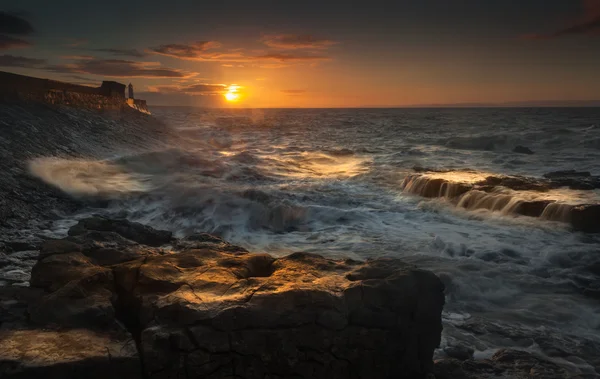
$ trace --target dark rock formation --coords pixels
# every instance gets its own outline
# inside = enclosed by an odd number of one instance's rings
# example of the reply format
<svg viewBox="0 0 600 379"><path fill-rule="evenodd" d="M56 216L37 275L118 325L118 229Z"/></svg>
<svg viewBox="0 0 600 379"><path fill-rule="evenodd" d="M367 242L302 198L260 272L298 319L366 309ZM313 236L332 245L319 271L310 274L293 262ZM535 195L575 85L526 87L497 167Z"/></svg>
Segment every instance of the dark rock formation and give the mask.
<svg viewBox="0 0 600 379"><path fill-rule="evenodd" d="M571 214L571 222L574 227L579 230L587 232L600 232L600 204L593 205L585 205L574 207Z"/></svg>
<svg viewBox="0 0 600 379"><path fill-rule="evenodd" d="M438 360L435 363L433 371L436 379L531 379L535 378L544 379L559 379L576 378L581 379L594 377L571 373L560 366L548 360L528 352L504 349L495 353L490 359L478 360L469 359L463 361L451 358Z"/></svg>
<svg viewBox="0 0 600 379"><path fill-rule="evenodd" d="M471 359L473 358L474 350L471 348L463 346L449 346L445 348L444 347L444 351L448 357L457 359L462 361L466 360Z"/></svg>
<svg viewBox="0 0 600 379"><path fill-rule="evenodd" d="M2 378L27 377L79 377L71 373L94 377L138 377L140 361L144 378L193 378L422 378L431 370L433 351L440 342L442 309L444 301L443 285L435 275L393 259L378 259L365 262L329 260L315 254L297 253L281 258L247 252L211 235L197 234L181 240L172 240L170 234L123 220L110 220L96 217L84 220L70 230L68 239L46 242L31 277L31 286L44 292L28 305L29 323L19 329L1 330L0 351L4 351L0 372ZM138 244L137 240L155 245ZM35 325L46 329L31 329Z"/></svg>
<svg viewBox="0 0 600 379"><path fill-rule="evenodd" d="M160 246L171 242L172 233L167 231L158 231L150 227L137 223L130 222L125 220L115 220L99 217L93 217L82 220L68 231L69 236L78 236L86 233L90 231L111 232L137 243L150 246ZM111 238L119 238L110 234ZM107 235L98 234L103 237Z"/></svg>
<svg viewBox="0 0 600 379"><path fill-rule="evenodd" d="M486 189L493 190L493 187L502 186L514 190L528 190L542 192L547 192L550 188L549 183L539 180L539 179L521 176L511 176L500 175L496 176L489 176L484 180L474 184L480 189Z"/></svg>
<svg viewBox="0 0 600 379"><path fill-rule="evenodd" d="M524 146L518 145L513 150L513 152L521 154L525 154L529 155L536 154L529 148Z"/></svg>
<svg viewBox="0 0 600 379"><path fill-rule="evenodd" d="M588 190L600 188L600 176L592 176L590 172L580 172L573 170L567 170L565 171L556 171L547 173L543 175L545 178L549 179L553 188L564 187L568 187L572 189Z"/></svg>

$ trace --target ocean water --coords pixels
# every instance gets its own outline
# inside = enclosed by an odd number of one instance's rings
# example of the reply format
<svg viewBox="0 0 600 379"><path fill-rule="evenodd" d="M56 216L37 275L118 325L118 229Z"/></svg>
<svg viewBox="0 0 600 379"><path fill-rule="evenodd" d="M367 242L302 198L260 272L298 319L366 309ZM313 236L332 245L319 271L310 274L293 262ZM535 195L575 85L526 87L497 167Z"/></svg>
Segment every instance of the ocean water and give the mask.
<svg viewBox="0 0 600 379"><path fill-rule="evenodd" d="M189 108L153 108L154 115L175 130L146 150L103 154L103 159L69 159L52 156L35 157L28 163L31 173L74 196L91 201L79 212L54 223L55 232L61 233L78 218L94 213L120 216L172 231L180 236L199 231L217 234L252 251L283 255L298 251L314 252L325 256L364 259L386 256L398 257L439 274L447 288L441 356L445 347L461 345L475 349L475 357L486 357L503 346L539 352L577 372L600 373L600 301L584 290L600 289L600 236L574 232L565 224L491 211L458 209L443 199L426 199L402 192L401 182L414 166L454 169L468 168L487 173L539 176L550 171L573 169L600 174L600 109L394 109L334 110L205 110ZM524 155L511 152L516 145L528 146L536 154ZM567 193L594 201L600 198L599 192Z"/></svg>

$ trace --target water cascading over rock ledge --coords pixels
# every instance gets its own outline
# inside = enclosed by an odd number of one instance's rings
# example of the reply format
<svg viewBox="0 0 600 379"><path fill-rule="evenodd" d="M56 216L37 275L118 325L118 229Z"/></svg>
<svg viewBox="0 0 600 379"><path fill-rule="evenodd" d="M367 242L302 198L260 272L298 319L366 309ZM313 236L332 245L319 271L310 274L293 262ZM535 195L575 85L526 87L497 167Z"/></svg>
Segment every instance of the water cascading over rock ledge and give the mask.
<svg viewBox="0 0 600 379"><path fill-rule="evenodd" d="M569 223L574 229L585 232L600 232L600 200L592 191L600 188L600 177L574 171L564 171L549 173L542 179L521 176L493 175L470 170L443 170L439 171L416 168L417 173L406 175L401 186L404 192L428 198L443 198L460 208L471 210L482 209L501 212L510 215L518 215L539 218L545 220Z"/></svg>
<svg viewBox="0 0 600 379"><path fill-rule="evenodd" d="M33 271L27 301L27 321L18 318L2 325L0 343L0 377L5 378L27 378L42 375L47 378L87 377L210 378L421 378L431 372L433 351L440 343L442 310L444 303L444 286L434 274L393 259L377 259L364 262L349 260L330 260L314 254L297 253L281 258L252 253L207 234L196 234L180 240L172 238L171 234L126 221L95 217L83 220L69 230L69 238L45 242Z"/></svg>

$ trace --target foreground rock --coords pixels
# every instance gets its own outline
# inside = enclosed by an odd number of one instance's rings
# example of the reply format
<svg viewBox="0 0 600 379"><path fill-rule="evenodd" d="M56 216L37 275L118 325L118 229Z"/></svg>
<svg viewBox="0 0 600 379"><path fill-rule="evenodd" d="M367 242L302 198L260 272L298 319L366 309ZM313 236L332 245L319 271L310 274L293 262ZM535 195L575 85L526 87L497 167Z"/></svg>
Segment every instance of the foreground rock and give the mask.
<svg viewBox="0 0 600 379"><path fill-rule="evenodd" d="M432 368L433 351L439 345L441 332L441 313L444 301L443 285L435 275L393 259L381 259L364 262L329 260L314 254L298 253L277 259L265 254L253 254L213 236L201 233L178 241L168 234L130 222L93 218L82 221L72 228L67 239L47 242L42 246L39 261L32 272L31 285L44 291L44 295L29 304L27 327L7 329L0 341L1 378L27 377L82 377L64 374L70 370L77 373L88 372L95 378L97 367L106 377L195 378L423 378ZM126 342L135 341L135 350Z"/></svg>
<svg viewBox="0 0 600 379"><path fill-rule="evenodd" d="M132 340L123 334L114 335L104 332L96 332L84 329L58 330L33 330L29 329L15 330L0 330L0 378L90 378L95 379L118 378L135 378L140 377L140 372L136 348Z"/></svg>

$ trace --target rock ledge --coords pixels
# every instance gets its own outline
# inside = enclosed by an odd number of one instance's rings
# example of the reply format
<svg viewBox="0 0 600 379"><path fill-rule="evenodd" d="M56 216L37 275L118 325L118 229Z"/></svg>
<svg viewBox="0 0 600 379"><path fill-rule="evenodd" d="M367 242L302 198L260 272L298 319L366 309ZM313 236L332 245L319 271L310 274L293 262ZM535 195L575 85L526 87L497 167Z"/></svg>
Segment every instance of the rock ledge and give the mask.
<svg viewBox="0 0 600 379"><path fill-rule="evenodd" d="M61 333L85 333L79 338L93 340L88 347L63 342L63 355L75 348L79 350L78 360L71 354L66 367L76 366L95 371L100 362L119 362L111 367L114 375L132 377L132 364L136 359L141 369L136 373L145 378L226 378L423 378L432 368L433 351L439 345L441 332L441 313L444 303L443 284L434 274L393 259L380 259L363 262L331 260L313 254L297 253L281 258L249 253L214 236L198 234L180 240L172 239L170 234L130 222L96 217L84 220L70 230L67 239L46 242L32 273L31 285L44 291L43 295L28 306L29 321L26 328L6 332L0 350L9 350L8 359L12 365L0 365L2 378L31 377L40 372L65 374L66 370L54 370L57 362L44 358L44 351L55 351L58 340L47 337L56 344L36 354L19 354L24 341L50 332L38 328L53 328ZM137 349L127 348L128 336ZM114 346L124 347L116 354Z"/></svg>

